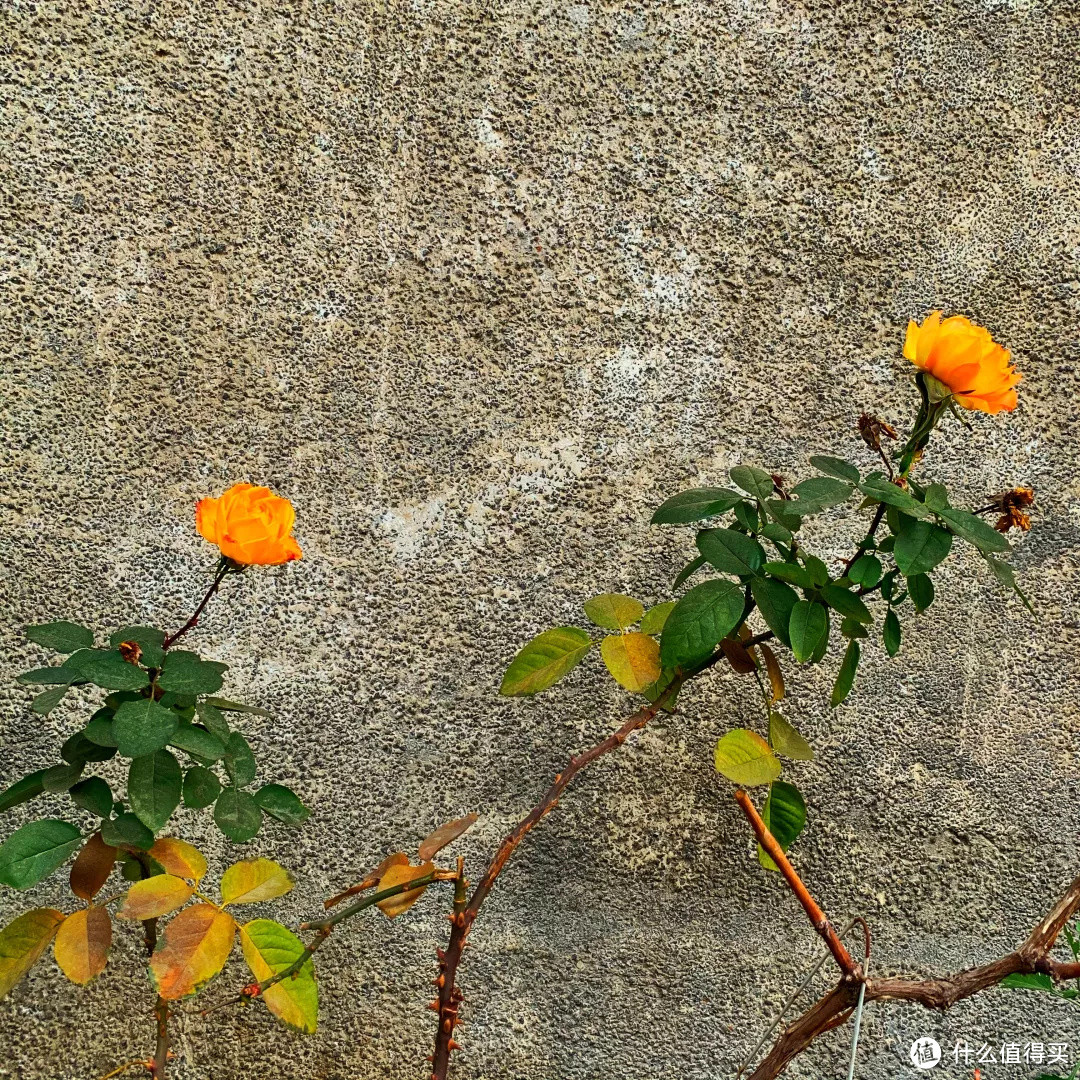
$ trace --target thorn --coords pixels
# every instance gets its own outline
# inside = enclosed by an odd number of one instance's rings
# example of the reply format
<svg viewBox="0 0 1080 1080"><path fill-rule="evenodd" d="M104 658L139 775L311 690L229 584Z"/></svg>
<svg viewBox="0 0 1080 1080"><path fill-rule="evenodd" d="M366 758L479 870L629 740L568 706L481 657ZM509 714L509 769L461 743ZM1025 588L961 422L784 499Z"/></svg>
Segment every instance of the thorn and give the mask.
<svg viewBox="0 0 1080 1080"><path fill-rule="evenodd" d="M462 1049L462 1046L454 1040L450 1039L448 1046L448 1050L452 1052L453 1051Z"/></svg>
<svg viewBox="0 0 1080 1080"><path fill-rule="evenodd" d="M446 1018L443 1022L442 1027L444 1032L448 1034L452 1031L453 1024L451 1018Z"/></svg>
<svg viewBox="0 0 1080 1080"><path fill-rule="evenodd" d="M436 986L441 989L445 986L445 975L440 973L440 974L435 981Z"/></svg>
<svg viewBox="0 0 1080 1080"><path fill-rule="evenodd" d="M440 1003L439 999L436 999L430 1003L427 1008L432 1011L438 1012L440 1008Z"/></svg>
<svg viewBox="0 0 1080 1080"><path fill-rule="evenodd" d="M446 959L446 954L444 950L437 947L435 951L436 951L437 958L440 963L444 963Z"/></svg>

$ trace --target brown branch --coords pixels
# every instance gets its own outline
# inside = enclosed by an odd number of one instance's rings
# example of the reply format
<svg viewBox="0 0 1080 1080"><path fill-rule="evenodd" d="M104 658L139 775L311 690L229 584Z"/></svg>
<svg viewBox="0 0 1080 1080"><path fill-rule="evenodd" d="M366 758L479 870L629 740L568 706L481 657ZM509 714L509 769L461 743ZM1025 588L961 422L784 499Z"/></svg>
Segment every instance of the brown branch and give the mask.
<svg viewBox="0 0 1080 1080"><path fill-rule="evenodd" d="M458 1014L463 995L456 984L456 976L468 935L480 909L510 857L524 838L557 804L562 793L580 771L596 760L621 746L632 733L644 727L675 698L684 682L722 659L724 654L719 650L690 672L676 674L672 682L655 702L639 710L626 720L618 730L588 750L571 759L565 770L559 773L540 801L520 823L505 837L469 899L460 909L456 902L447 949L439 952L438 1000L432 1004L438 1009L439 1022L431 1074L432 1080L446 1080L450 1054L457 1046L452 1037L454 1028L460 1022Z"/></svg>
<svg viewBox="0 0 1080 1080"><path fill-rule="evenodd" d="M759 842L776 865L806 913L814 928L826 943L833 957L849 982L854 978L859 969L825 914L810 894L787 858L784 852L764 823L746 792L740 789L735 796L741 809L748 820Z"/></svg>
<svg viewBox="0 0 1080 1080"><path fill-rule="evenodd" d="M830 940L831 926L765 825L745 792L739 789L735 796L757 837L800 902L817 932L823 936L843 974L839 983L785 1029L762 1062L751 1075L749 1080L775 1080L792 1060L825 1032L843 1023L853 1011L859 995L860 983L865 983L864 1001L881 1000L911 1001L942 1012L959 1001L999 984L1010 974L1048 973L1055 981L1080 977L1080 963L1061 963L1048 955L1064 927L1080 908L1080 878L1076 879L1042 922L1032 932L1020 948L992 962L940 978L916 979L893 977L865 979L861 970L854 965L839 939Z"/></svg>
<svg viewBox="0 0 1080 1080"><path fill-rule="evenodd" d="M210 600L218 590L225 576L236 569L236 565L223 556L220 560L212 583L188 621L179 629L165 639L162 645L162 649L167 651L183 636L197 625L199 619Z"/></svg>

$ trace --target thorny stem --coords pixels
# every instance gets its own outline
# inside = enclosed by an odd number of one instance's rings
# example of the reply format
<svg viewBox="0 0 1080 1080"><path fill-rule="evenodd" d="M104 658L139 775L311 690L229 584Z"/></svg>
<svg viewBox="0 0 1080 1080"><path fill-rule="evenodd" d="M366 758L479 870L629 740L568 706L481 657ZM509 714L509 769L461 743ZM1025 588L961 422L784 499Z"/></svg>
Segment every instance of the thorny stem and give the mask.
<svg viewBox="0 0 1080 1080"><path fill-rule="evenodd" d="M1080 877L1076 878L1044 920L1031 933L1025 942L1016 950L992 962L944 977L920 980L896 977L867 979L857 966L847 966L831 944L830 948L843 974L838 984L786 1028L763 1061L752 1074L749 1080L773 1080L783 1072L788 1063L823 1033L843 1023L851 1015L863 983L865 1000L904 1000L920 1003L925 1007L942 1011L963 999L996 985L1013 973L1046 973L1057 981L1080 977L1080 963L1061 963L1048 955L1061 931L1080 908ZM827 920L765 826L744 791L735 794L758 839L777 864L817 931L823 933L816 912L827 925Z"/></svg>
<svg viewBox="0 0 1080 1080"><path fill-rule="evenodd" d="M169 1043L168 1023L170 1014L168 1002L159 995L155 1001L154 1014L156 1021L156 1039L155 1052L151 1068L151 1073L155 1080L165 1080L166 1074ZM157 918L142 921L145 947L148 956L153 956L157 943ZM139 852L135 856L141 867L144 880L152 876L149 858L145 853Z"/></svg>
<svg viewBox="0 0 1080 1080"><path fill-rule="evenodd" d="M201 615L210 600L218 590L225 577L236 568L234 563L222 556L218 564L213 581L189 620L178 630L164 640L161 648L166 651L174 645L179 639L196 626Z"/></svg>

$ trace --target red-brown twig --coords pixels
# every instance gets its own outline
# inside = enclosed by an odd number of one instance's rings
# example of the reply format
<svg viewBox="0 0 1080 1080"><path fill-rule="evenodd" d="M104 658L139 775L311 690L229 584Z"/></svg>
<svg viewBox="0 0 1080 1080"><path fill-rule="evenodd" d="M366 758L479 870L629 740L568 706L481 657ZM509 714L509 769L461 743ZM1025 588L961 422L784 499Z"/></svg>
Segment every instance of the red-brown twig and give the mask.
<svg viewBox="0 0 1080 1080"><path fill-rule="evenodd" d="M224 557L222 557L216 570L214 578L208 590L189 619L181 628L165 639L162 645L162 650L169 650L179 639L196 626L201 615L210 600L218 590L225 576L236 569L236 565Z"/></svg>
<svg viewBox="0 0 1080 1080"><path fill-rule="evenodd" d="M852 1012L859 996L860 983L865 983L865 1000L900 1000L917 1002L930 1009L945 1010L957 1002L996 985L1013 973L1046 973L1056 980L1080 978L1080 963L1061 963L1048 955L1062 929L1080 909L1080 878L1076 879L1042 922L1032 932L1024 943L1016 950L992 962L940 978L918 979L891 977L864 979L862 972L847 966L831 942L829 947L843 974L839 983L786 1028L763 1061L751 1075L750 1080L773 1080L782 1073L788 1063L823 1033L843 1023ZM830 942L819 924L818 914L828 927L828 922L763 822L744 791L738 791L735 796L759 841L779 868L818 932Z"/></svg>
<svg viewBox="0 0 1080 1080"><path fill-rule="evenodd" d="M472 894L463 906L455 905L449 942L445 951L439 950L438 1000L432 1004L437 1007L439 1023L432 1063L432 1080L446 1080L450 1054L457 1046L452 1037L457 1024L462 995L456 984L456 976L468 934L481 907L506 863L524 838L557 803L561 794L583 768L622 745L633 732L642 728L673 700L686 679L716 662L724 654L719 651L692 672L678 675L657 700L630 716L616 732L580 755L571 758L566 768L557 776L540 801L520 823L505 837Z"/></svg>

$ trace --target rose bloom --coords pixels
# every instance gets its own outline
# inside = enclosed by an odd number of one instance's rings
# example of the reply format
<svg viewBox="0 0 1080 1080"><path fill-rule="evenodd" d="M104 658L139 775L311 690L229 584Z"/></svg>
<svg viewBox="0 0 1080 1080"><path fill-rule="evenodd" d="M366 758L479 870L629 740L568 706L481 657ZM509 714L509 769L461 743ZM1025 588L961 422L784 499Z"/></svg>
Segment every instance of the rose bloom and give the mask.
<svg viewBox="0 0 1080 1080"><path fill-rule="evenodd" d="M300 558L303 552L291 534L295 518L295 512L289 500L274 494L267 488L240 482L218 497L199 500L196 507L196 528L205 539L218 546L223 556L243 565L276 565Z"/></svg>
<svg viewBox="0 0 1080 1080"><path fill-rule="evenodd" d="M942 312L938 310L930 313L921 325L909 321L904 348L904 357L951 389L957 403L965 408L994 414L1015 409L1017 402L1015 387L1022 377L1011 367L1009 351L994 342L989 332L960 314L942 320Z"/></svg>

